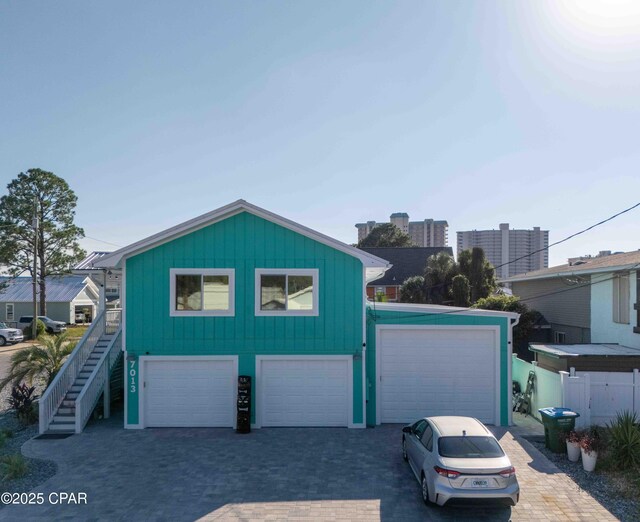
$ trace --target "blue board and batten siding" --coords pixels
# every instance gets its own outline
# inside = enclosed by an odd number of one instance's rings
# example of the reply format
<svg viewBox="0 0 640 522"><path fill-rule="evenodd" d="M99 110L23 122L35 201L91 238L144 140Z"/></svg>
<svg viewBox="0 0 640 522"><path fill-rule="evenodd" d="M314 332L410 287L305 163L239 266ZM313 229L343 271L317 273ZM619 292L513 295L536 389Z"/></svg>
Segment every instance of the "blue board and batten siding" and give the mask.
<svg viewBox="0 0 640 522"><path fill-rule="evenodd" d="M126 344L129 379L135 386L127 385L127 425L137 425L139 420L138 356L238 355L238 373L255 377L255 355L353 355L361 353L363 338L363 265L361 260L247 212L241 213L187 234L126 259ZM170 317L170 272L171 268L230 268L235 270L235 317ZM319 272L319 315L307 317L257 317L255 313L255 272L256 268L317 268ZM362 359L356 356L353 361L353 424L364 423L362 408ZM254 405L256 399L254 386L252 390ZM251 412L255 423L255 406Z"/></svg>

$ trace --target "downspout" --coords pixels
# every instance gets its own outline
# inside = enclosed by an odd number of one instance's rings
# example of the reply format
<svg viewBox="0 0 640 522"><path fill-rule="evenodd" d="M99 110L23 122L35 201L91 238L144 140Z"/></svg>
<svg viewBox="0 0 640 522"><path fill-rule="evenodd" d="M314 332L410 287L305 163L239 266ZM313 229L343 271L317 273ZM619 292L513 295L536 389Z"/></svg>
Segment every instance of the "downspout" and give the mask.
<svg viewBox="0 0 640 522"><path fill-rule="evenodd" d="M366 335L367 331L366 325L367 311L367 293L366 268L363 262L363 303L362 308L363 312L362 333L362 350L361 354L362 358L362 398L363 418L362 420L363 428L366 428L367 424L367 392L366 365L366 351L367 339Z"/></svg>
<svg viewBox="0 0 640 522"><path fill-rule="evenodd" d="M509 319L510 323L508 330L508 378L507 389L508 399L507 403L509 404L508 412L508 425L513 426L513 409L511 403L511 389L513 380L512 377L513 355L513 327L519 324L520 316L518 313L515 319Z"/></svg>

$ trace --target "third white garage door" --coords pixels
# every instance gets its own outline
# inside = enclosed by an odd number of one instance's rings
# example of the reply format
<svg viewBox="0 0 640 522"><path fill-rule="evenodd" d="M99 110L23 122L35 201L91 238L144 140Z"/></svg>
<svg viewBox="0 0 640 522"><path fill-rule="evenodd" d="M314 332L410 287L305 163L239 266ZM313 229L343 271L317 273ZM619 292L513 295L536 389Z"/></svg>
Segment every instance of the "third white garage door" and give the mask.
<svg viewBox="0 0 640 522"><path fill-rule="evenodd" d="M486 423L497 424L499 405L499 347L497 329L432 327L422 328L389 328L379 327L377 340L378 390L378 420L383 423L408 423L425 416L448 415L473 416Z"/></svg>
<svg viewBox="0 0 640 522"><path fill-rule="evenodd" d="M303 426L349 426L352 396L351 376L352 372L351 357L334 357L320 358L300 356L296 358L257 358L259 384L260 388L256 399L261 415L260 422L262 426L278 426L282 427Z"/></svg>

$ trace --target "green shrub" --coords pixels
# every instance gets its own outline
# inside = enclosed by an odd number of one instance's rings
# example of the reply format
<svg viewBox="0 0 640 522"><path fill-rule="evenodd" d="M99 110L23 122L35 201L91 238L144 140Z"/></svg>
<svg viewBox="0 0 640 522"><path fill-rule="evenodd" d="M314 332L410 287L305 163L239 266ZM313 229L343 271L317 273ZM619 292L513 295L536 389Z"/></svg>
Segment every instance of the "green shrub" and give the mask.
<svg viewBox="0 0 640 522"><path fill-rule="evenodd" d="M0 449L1 449L5 446L7 438L8 438L4 433L0 432Z"/></svg>
<svg viewBox="0 0 640 522"><path fill-rule="evenodd" d="M0 457L0 480L5 481L14 480L22 477L27 473L28 467L28 463L21 454L16 454Z"/></svg>
<svg viewBox="0 0 640 522"><path fill-rule="evenodd" d="M14 434L12 430L8 429L3 429L1 430L0 431L0 436L4 436L6 438L12 438Z"/></svg>
<svg viewBox="0 0 640 522"><path fill-rule="evenodd" d="M27 425L34 423L38 418L37 411L34 402L37 397L33 395L36 387L26 385L25 382L17 385L13 386L8 402L11 408L15 410L16 415L19 421Z"/></svg>
<svg viewBox="0 0 640 522"><path fill-rule="evenodd" d="M638 425L638 419L635 413L627 410L617 413L616 419L608 425L609 430L611 458L616 468L621 470L628 469L640 469L640 428Z"/></svg>
<svg viewBox="0 0 640 522"><path fill-rule="evenodd" d="M37 322L36 331L37 335L36 338L38 338L45 333L46 329L45 325L42 321L38 319ZM32 335L32 325L28 325L24 330L24 336L30 339L35 339Z"/></svg>

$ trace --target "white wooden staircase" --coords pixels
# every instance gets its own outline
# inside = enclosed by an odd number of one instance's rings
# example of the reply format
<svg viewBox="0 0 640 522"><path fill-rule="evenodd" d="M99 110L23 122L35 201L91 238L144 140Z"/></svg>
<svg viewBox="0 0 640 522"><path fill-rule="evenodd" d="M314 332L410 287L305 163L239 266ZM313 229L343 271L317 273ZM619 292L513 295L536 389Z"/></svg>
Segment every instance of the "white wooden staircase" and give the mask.
<svg viewBox="0 0 640 522"><path fill-rule="evenodd" d="M122 354L121 345L120 310L108 310L100 313L93 322L68 358L52 383L45 391L39 401L39 433L80 433L83 429L101 397L104 401L104 417L108 418L110 411L110 376Z"/></svg>

